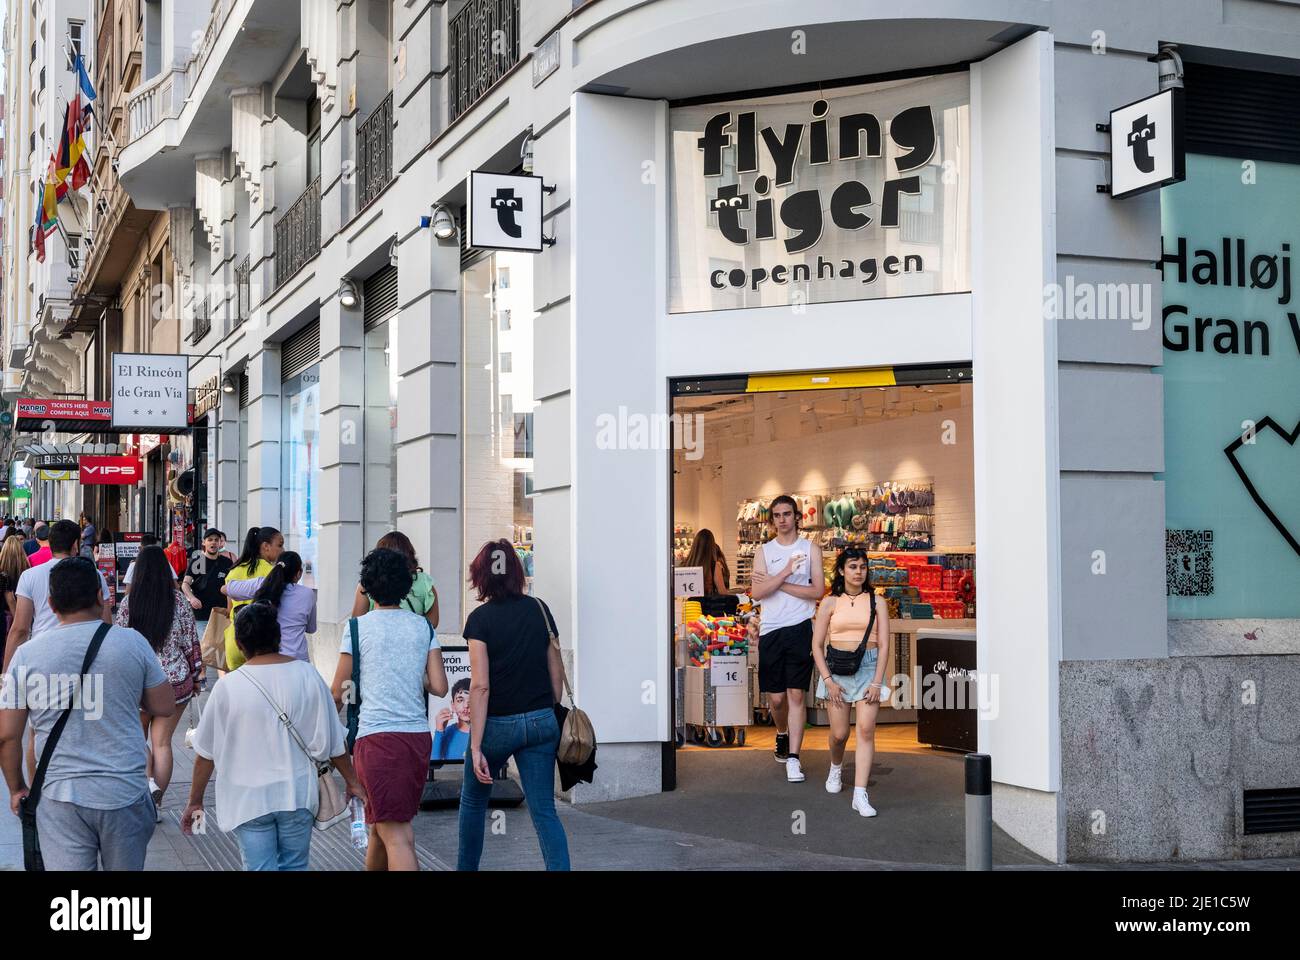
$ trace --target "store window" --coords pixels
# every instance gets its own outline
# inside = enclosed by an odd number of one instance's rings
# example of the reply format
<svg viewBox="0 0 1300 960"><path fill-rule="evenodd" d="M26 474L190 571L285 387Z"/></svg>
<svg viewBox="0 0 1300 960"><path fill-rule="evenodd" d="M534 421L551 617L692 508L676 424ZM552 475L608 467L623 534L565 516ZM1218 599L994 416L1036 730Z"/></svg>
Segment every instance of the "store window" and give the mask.
<svg viewBox="0 0 1300 960"><path fill-rule="evenodd" d="M462 274L464 385L463 407L464 465L464 555L472 557L486 540L510 538L521 558L531 586L533 570L533 465L532 420L536 405L533 386L533 259L531 254L499 252L471 263ZM474 595L467 587L465 598L466 611L478 605Z"/></svg>
<svg viewBox="0 0 1300 960"><path fill-rule="evenodd" d="M397 528L397 457L398 385L401 379L396 358L400 316L393 315L390 319L371 328L365 332L364 489L363 542L368 550L384 534Z"/></svg>
<svg viewBox="0 0 1300 960"><path fill-rule="evenodd" d="M1296 485L1295 436L1300 413L1295 400L1295 385L1300 376L1292 251L1300 249L1300 165L1253 160L1254 176L1245 178L1241 159L1189 154L1186 181L1162 190L1166 545L1168 612L1171 619L1300 618L1300 593L1294 589L1300 569L1300 485Z"/></svg>
<svg viewBox="0 0 1300 960"><path fill-rule="evenodd" d="M282 502L285 548L299 553L304 563L303 585L314 587L319 550L319 518L320 372L319 362L284 381L281 400Z"/></svg>

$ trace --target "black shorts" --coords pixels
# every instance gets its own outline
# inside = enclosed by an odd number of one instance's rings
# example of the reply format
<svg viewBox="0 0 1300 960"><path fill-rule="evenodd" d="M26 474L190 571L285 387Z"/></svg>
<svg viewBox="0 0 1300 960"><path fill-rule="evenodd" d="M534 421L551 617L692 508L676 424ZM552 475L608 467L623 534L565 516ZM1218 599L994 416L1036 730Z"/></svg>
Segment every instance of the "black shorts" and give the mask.
<svg viewBox="0 0 1300 960"><path fill-rule="evenodd" d="M812 619L791 626L777 629L759 637L759 690L768 693L783 693L787 690L809 690L814 664L811 651L813 631Z"/></svg>

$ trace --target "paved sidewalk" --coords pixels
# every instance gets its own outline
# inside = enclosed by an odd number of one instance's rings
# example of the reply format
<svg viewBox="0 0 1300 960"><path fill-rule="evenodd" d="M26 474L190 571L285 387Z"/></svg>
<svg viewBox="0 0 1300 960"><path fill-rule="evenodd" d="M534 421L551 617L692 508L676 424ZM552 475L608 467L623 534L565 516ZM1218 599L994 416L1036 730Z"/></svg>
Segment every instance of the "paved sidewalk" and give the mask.
<svg viewBox="0 0 1300 960"><path fill-rule="evenodd" d="M866 822L847 811L848 795L827 796L819 780L825 773L815 750L808 753L809 782L790 786L790 793L771 789L775 766L763 753L683 751L678 754L679 789L673 793L582 807L558 804L568 837L573 867L579 870L962 870L959 824L949 806L932 799L911 805L904 799L927 777L948 778L959 774L960 764L926 763L902 749L882 752L878 786L871 787L882 816ZM233 836L216 832L200 837L184 837L178 822L188 797L195 755L183 743L189 715L179 723L174 743L175 771L163 803L163 819L151 840L145 868L151 871L228 871L241 869ZM527 806L490 811L481 866L485 870L540 870L543 866ZM1016 870L1300 870L1300 858L1199 863L1058 866L1042 861L999 832L995 844L995 867ZM449 870L456 864L458 837L457 810L422 812L414 823L418 855L423 870ZM312 870L361 870L362 858L351 846L345 823L313 839ZM8 813L8 796L0 777L0 870L22 870L21 834L17 818ZM805 812L808 830L801 834L789 829L795 809ZM214 785L209 785L204 805L212 808ZM958 790L954 802L959 810L962 800Z"/></svg>

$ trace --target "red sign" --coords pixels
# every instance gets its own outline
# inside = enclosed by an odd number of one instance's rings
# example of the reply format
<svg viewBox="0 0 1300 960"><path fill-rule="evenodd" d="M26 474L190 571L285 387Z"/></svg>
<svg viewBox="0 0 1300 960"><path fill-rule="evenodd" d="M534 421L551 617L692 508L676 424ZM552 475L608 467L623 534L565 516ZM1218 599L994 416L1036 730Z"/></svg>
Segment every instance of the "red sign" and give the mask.
<svg viewBox="0 0 1300 960"><path fill-rule="evenodd" d="M79 460L80 474L80 483L84 485L133 485L143 479L143 466L140 460L132 457L114 456L80 456Z"/></svg>
<svg viewBox="0 0 1300 960"><path fill-rule="evenodd" d="M15 426L18 432L103 433L118 433L111 428L112 417L112 402L55 398L44 399L34 398L23 398L15 402ZM193 404L189 404L188 409L192 422Z"/></svg>

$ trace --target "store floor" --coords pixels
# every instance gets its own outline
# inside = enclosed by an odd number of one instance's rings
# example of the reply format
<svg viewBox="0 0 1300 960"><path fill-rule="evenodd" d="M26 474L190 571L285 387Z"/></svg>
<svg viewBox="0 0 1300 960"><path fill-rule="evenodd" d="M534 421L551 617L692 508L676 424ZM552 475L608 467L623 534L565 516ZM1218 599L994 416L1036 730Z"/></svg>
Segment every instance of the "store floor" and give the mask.
<svg viewBox="0 0 1300 960"><path fill-rule="evenodd" d="M788 784L783 767L773 760L774 727L748 726L745 747L685 747L677 752L677 790L648 797L581 806L582 811L626 823L746 843L782 853L810 853L912 864L960 865L965 863L963 756L916 743L915 724L883 724L877 729L877 757L868 787L870 801L878 812L877 818L862 818L851 809L854 763L852 738L845 759L843 792L832 796L823 789L829 765L828 728L809 727L801 753L807 781ZM1047 863L994 826L994 865L1026 865Z"/></svg>

